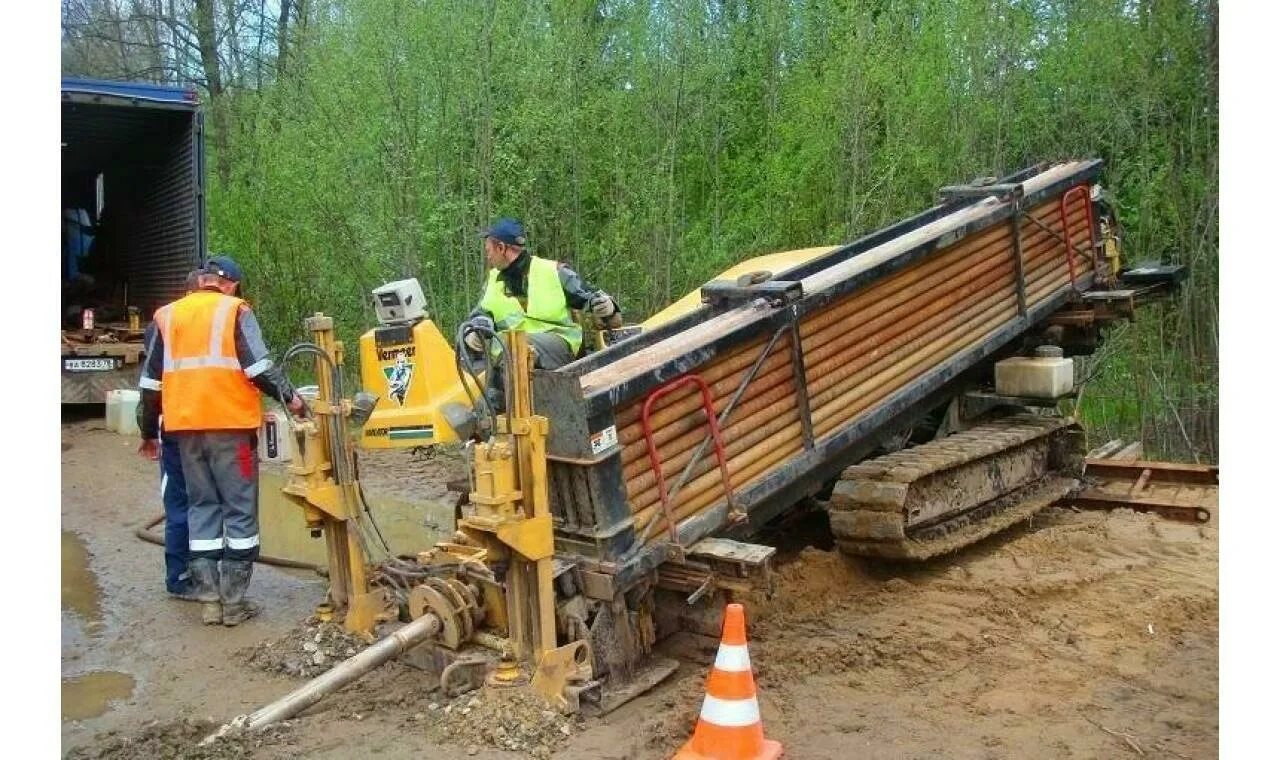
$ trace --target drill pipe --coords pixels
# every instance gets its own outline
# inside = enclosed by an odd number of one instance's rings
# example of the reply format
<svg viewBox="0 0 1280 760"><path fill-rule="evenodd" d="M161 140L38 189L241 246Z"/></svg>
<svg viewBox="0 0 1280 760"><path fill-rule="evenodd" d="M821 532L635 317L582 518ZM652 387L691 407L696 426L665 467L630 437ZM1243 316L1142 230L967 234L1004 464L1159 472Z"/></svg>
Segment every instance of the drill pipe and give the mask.
<svg viewBox="0 0 1280 760"><path fill-rule="evenodd" d="M863 291L852 295L817 314L810 315L799 325L807 356L815 362L826 357L822 353L810 354L815 348L834 342L846 347L853 338L844 321L856 313L862 326L867 320L885 318L890 310L904 308L902 295L915 301L939 285L955 286L999 265L1012 266L1012 256L1006 255L1012 248L1011 231L1004 227L997 227L931 259L892 276L873 292ZM734 390L741 375L759 350L759 340L745 348L754 349L744 356L741 349L732 351L702 369L700 373L711 386L713 399L720 405ZM680 394L663 399L655 407L654 428L662 432L667 423L693 411L701 403L696 394ZM639 407L638 403L620 408L616 419L623 448L639 443L636 451L643 452L642 432L638 423ZM1039 228L1031 228L1023 237L1023 257L1025 263L1062 245L1057 239ZM761 371L763 375L778 367L780 357L770 357ZM1069 223L1088 220L1082 211L1069 216ZM716 382L734 371L738 375L723 382ZM662 444L662 436L655 432L655 442Z"/></svg>
<svg viewBox="0 0 1280 760"><path fill-rule="evenodd" d="M936 314L946 307L982 292L990 292L1004 280L1012 281L1013 266L1010 259L1003 257L985 257L977 267L963 260L939 273L947 276L944 281L950 289L942 298L929 291L917 292L904 302L892 301L887 296L878 309L873 306L858 315L866 321L839 333L826 342L806 341L805 349L807 376L811 385L839 366L847 369L848 358L840 354L853 345L865 350L867 340L890 340L922 319ZM763 366L776 365L776 369L754 379L740 409L728 423L741 421L767 405L787 394L787 388L776 388L792 377L789 354L769 358ZM684 417L662 428L661 415L655 415L655 443L666 457L676 457L677 453L692 449L705 435L703 417L690 408ZM638 491L652 484L652 473L645 474L649 467L643 440L636 431L637 442L623 447L624 475L631 490ZM1048 257L1047 248L1040 245L1025 251L1028 269ZM755 397L766 392L770 400L759 404ZM624 431L623 440L632 437L631 431Z"/></svg>
<svg viewBox="0 0 1280 760"><path fill-rule="evenodd" d="M735 488L740 488L776 465L800 452L798 424L794 429L785 431L761 449L766 453L756 457L747 454L734 458L730 463L731 478ZM722 491L718 487L719 481L711 476L717 473L708 473L695 481L698 487L690 488L689 500L673 508L673 516L678 523L722 501ZM893 389L887 389L874 399L859 398L859 403L849 405L857 410L824 408L822 412L832 415L821 422L815 410L815 432L821 437L840 424L845 423ZM912 366L922 372L927 370L927 361L916 361ZM643 522L654 506L638 512L637 519ZM659 518L655 531L665 528L665 520ZM659 533L652 536L648 543L663 539L663 535ZM1010 313L1014 307L1006 306L1000 307ZM993 318L988 324L995 324L998 318Z"/></svg>
<svg viewBox="0 0 1280 760"><path fill-rule="evenodd" d="M949 332L976 334L966 322L993 304L1014 305L1007 282L1002 283L997 280L986 283L985 293L973 292L968 286L938 297L934 304L905 320L892 333L887 330L869 336L858 347L858 357L854 360L831 364L815 365L816 370L813 382L808 386L812 404L819 407L824 403L826 391L846 379L866 369L896 357L909 357L925 341L939 336L938 327L949 328ZM1001 274L1008 275L1012 273L1012 266L1001 266Z"/></svg>
<svg viewBox="0 0 1280 760"><path fill-rule="evenodd" d="M735 489L740 488L784 461L802 452L802 438L799 423L794 423L792 427L775 435L764 448L768 452L763 455L741 457L736 470L730 472ZM715 488L720 484L716 481L698 497L673 509L672 513L677 525L709 506L723 501L723 491ZM665 538L666 520L660 515L646 543L652 543Z"/></svg>
<svg viewBox="0 0 1280 760"><path fill-rule="evenodd" d="M809 368L815 377L809 384L816 415L832 395L833 386L842 390L895 362L910 359L914 353L954 336L958 328L938 336L939 326L962 325L967 318L985 314L998 305L1008 306L1009 295L994 276L985 276L975 284L964 285L896 324L894 332L858 330L850 331L858 337L859 356L853 360L838 355ZM732 420L725 430L727 454L734 455L759 442L761 436L750 434L767 429L776 430L777 415L786 406L794 407L790 385L782 385L761 397L770 403L766 414L753 414L759 407L753 399L742 406L745 416ZM627 480L629 497L634 511L644 510L659 500L651 471L642 471ZM703 434L696 430L671 446L659 447L665 461L677 468L689 460L686 447L690 449ZM696 477L706 473L713 463L707 462L695 466L692 487L681 495L691 498L717 481L711 478L701 482ZM1048 254L1037 254L1030 272L1036 274L1052 263ZM1007 260L997 265L997 275L1011 276L1012 267ZM977 284L983 285L987 295L977 302L966 301L978 291ZM944 313L944 307L964 306L960 313ZM623 472L635 472L634 463L628 463ZM888 384L876 386L889 392L894 388Z"/></svg>
<svg viewBox="0 0 1280 760"><path fill-rule="evenodd" d="M810 393L825 391L820 398L810 398L819 437L857 416L948 355L973 344L1015 313L1011 255L1003 256L988 249L1012 253L1012 225L1002 225L935 257L928 263L907 269L878 288L879 301L866 303L858 292L799 325L805 344ZM1061 241L1052 233L1022 224L1022 260L1029 306L1034 305L1064 287L1068 268ZM643 516L654 513L652 478L638 478L646 463L625 445L640 438L633 404L619 410L620 436L625 443L623 459L633 510ZM678 420L695 408L698 400L690 396L658 405L658 413L676 420L674 436L659 428L654 435L665 461L684 461L683 451L706 435L698 429L701 419ZM761 475L798 442L792 429L751 447L762 451L759 457L751 461L729 444L731 481L737 488ZM723 498L718 473L710 473L711 461L694 468L696 476L673 509L673 519L681 521ZM739 408L757 407L755 413L727 420L726 430L735 424L753 432L792 397L788 393L763 409L751 404L775 385L754 379ZM1061 230L1054 204L1044 204L1032 213L1050 229L1073 238L1086 214L1069 209L1066 230ZM735 350L700 371L704 378L719 376L724 365L750 363ZM861 326L874 319L881 331L857 336L842 322L855 313ZM947 296L963 289L965 297L980 296L976 305ZM838 361L850 346L860 349L853 361ZM1093 262L1086 256L1076 262L1086 275ZM944 296L921 296L941 285L945 288ZM940 298L945 307L932 306ZM664 540L660 532L651 541ZM785 374L777 367L778 381Z"/></svg>
<svg viewBox="0 0 1280 760"><path fill-rule="evenodd" d="M726 463L731 464L738 455L748 452L783 429L794 426L799 430L798 410L794 399L787 399L778 403L765 421L748 429L739 429L739 425L728 426L722 433L722 438L726 441L725 448ZM686 500L702 490L700 485L721 484L723 480L714 454L708 451L694 468L688 480L676 496L682 500ZM649 484L630 498L633 510L637 512L649 506L661 504L660 488L649 478ZM667 476L667 488L670 493L677 477L693 456L691 450L668 460L664 459L661 464ZM714 471L716 477L704 480L703 476ZM730 465L729 473L732 483L734 471Z"/></svg>
<svg viewBox="0 0 1280 760"><path fill-rule="evenodd" d="M866 309L874 311L881 300L891 297L899 288L898 277L894 277L884 289L876 294L879 298L870 301L867 292L857 293L819 314L810 315L800 326L802 337L807 339L814 333L824 331L855 312L862 315ZM751 364L763 341L754 341L744 347L731 350L698 371L715 391L716 381L736 371L739 375ZM653 415L655 426L662 426L667 422L693 410L698 400L693 395L683 394L662 399L655 406ZM616 419L624 445L640 438L641 432L638 425L640 402L619 409ZM972 251L951 251L936 259L924 263L924 268L934 268L952 263L957 259L957 254L968 254ZM776 366L771 359L761 371L766 372ZM731 383L724 393L729 395L736 387L736 383ZM920 268L912 268L903 274L916 274ZM744 350L751 354L744 356ZM787 358L785 351L781 358Z"/></svg>
<svg viewBox="0 0 1280 760"><path fill-rule="evenodd" d="M970 307L953 318L957 326L942 334L922 335L903 347L883 357L881 362L861 368L851 375L842 375L833 382L824 383L813 395L815 433L821 436L830 429L829 424L837 424L852 417L896 390L918 374L953 352L971 344L998 327L1017 308L1006 300L989 298ZM1043 286L1033 279L1028 286L1029 301L1033 304L1061 283L1055 281Z"/></svg>
<svg viewBox="0 0 1280 760"><path fill-rule="evenodd" d="M996 304L973 318L970 324L971 329L962 333L953 332L921 347L908 365L901 363L884 368L879 374L867 379L865 374L845 380L829 389L823 403L814 407L814 433L820 438L882 399L914 377L922 373L942 358L971 344L996 328L1011 316L1015 308L1009 304ZM1034 303L1061 286L1061 281L1053 277L1051 281L1029 282L1028 292L1029 302Z"/></svg>
<svg viewBox="0 0 1280 760"><path fill-rule="evenodd" d="M907 358L885 367L870 381L857 387L867 395L860 396L845 391L841 397L855 396L856 403L828 404L814 409L816 432L822 437L838 424L853 418L900 386L891 380L904 374L913 376L927 370L930 359L972 342L974 333L983 334L988 331L974 328L993 327L1012 313L1012 306L989 297L976 308L971 307L963 312L964 316L980 312L960 336L958 330L917 341L915 351L901 351L892 356L881 358L887 360L907 354ZM778 462L796 452L796 435L789 429L786 434L774 437L765 448L766 453L756 461L735 457L730 460L731 481L736 489L741 487ZM682 495L686 497L673 509L673 517L679 522L720 501L722 489L717 488L719 480L707 473L694 481ZM1062 285L1060 269L1065 269L1065 262L1056 263L1037 256L1039 260L1028 281L1028 291L1034 304ZM639 520L644 520L655 508L647 506L637 510ZM839 384L842 390L868 375L864 370L859 377ZM650 536L649 544L662 538L661 533ZM655 529L664 527L666 519L659 519Z"/></svg>
<svg viewBox="0 0 1280 760"><path fill-rule="evenodd" d="M916 265L891 275L873 293L865 290L854 294L818 314L810 315L801 326L801 335L806 338L839 322L855 311L860 315L869 310L874 312L876 305L905 288L914 286L913 291L926 290L941 281L937 274L945 267L953 274L957 271L951 265L987 253L994 259L1009 258L998 254L1011 252L1011 230L1002 224L994 226L960 242ZM728 372L743 369L752 362L744 353L754 354L763 343L762 337L730 350L700 372L708 383L721 378ZM1051 230L1059 221L1057 201L1050 201L1026 212ZM620 432L638 421L640 414L640 402L631 402L617 409L615 419ZM1088 222L1083 209L1069 212L1068 227ZM1049 237L1042 229L1025 225L1024 242L1030 244L1034 235ZM655 405L655 413L681 402L677 397L669 397Z"/></svg>
<svg viewBox="0 0 1280 760"><path fill-rule="evenodd" d="M727 448L734 444L732 440L745 432L741 424L745 420L751 418L763 410L775 410L778 402L791 399L788 403L794 406L795 387L791 381L793 374L788 366L786 374L780 378L758 378L748 385L743 398L722 427L721 436ZM689 430L684 423L675 428L681 434L674 438L664 436L664 441L655 433L655 444L666 466L679 468L689 461L695 448L708 434L705 415L699 410L689 414L690 421L694 423ZM650 487L655 482L646 451L632 451L624 454L624 461L629 457L636 457L624 471L629 487L639 490ZM634 461L640 461L645 466L635 466ZM724 410L717 410L718 417Z"/></svg>
<svg viewBox="0 0 1280 760"><path fill-rule="evenodd" d="M394 657L437 635L441 629L441 621L435 614L427 613L390 634L369 647L279 699L257 710L243 719L242 725L249 730L255 731L295 716L330 694L357 680Z"/></svg>

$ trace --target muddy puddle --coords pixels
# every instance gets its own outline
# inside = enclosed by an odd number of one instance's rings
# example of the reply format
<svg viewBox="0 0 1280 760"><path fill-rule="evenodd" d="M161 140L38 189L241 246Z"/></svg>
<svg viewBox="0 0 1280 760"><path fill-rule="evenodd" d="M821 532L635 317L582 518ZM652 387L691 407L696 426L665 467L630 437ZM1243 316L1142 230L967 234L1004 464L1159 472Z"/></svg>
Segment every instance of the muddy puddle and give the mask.
<svg viewBox="0 0 1280 760"><path fill-rule="evenodd" d="M263 554L323 566L326 562L326 545L324 539L311 537L301 510L280 491L287 479L280 473L264 470L260 473L259 510L262 550ZM396 554L415 554L453 533L453 509L438 500L428 499L416 502L371 492L368 497L370 507L381 533Z"/></svg>
<svg viewBox="0 0 1280 760"><path fill-rule="evenodd" d="M86 626L100 626L102 618L101 597L101 589L97 579L90 566L90 555L84 542L77 534L63 530L61 537L61 605L63 611L72 613L79 617Z"/></svg>
<svg viewBox="0 0 1280 760"><path fill-rule="evenodd" d="M88 646L87 637L93 637L103 629L102 589L91 563L92 558L83 539L73 532L63 531L61 547L61 599L64 666L68 657L76 661L80 656L74 652ZM135 681L130 674L114 671L93 671L72 676L63 676L61 683L62 721L76 721L99 717L109 710L113 701L127 699L134 693Z"/></svg>
<svg viewBox="0 0 1280 760"><path fill-rule="evenodd" d="M61 709L62 721L85 720L101 716L109 710L113 701L128 699L132 695L135 684L133 677L125 673L113 671L96 671L75 676L63 678L61 684Z"/></svg>

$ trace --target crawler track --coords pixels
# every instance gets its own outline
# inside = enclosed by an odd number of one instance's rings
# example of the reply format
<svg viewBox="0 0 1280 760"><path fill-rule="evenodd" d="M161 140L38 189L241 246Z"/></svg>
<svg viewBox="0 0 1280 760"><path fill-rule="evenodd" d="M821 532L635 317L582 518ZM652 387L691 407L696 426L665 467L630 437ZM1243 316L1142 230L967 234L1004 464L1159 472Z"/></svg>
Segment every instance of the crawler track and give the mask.
<svg viewBox="0 0 1280 760"><path fill-rule="evenodd" d="M909 560L924 560L960 549L1023 520L1076 490L1083 451L1083 432L1071 418L1018 414L983 424L946 438L863 462L844 470L829 503L831 528L840 548L847 554Z"/></svg>

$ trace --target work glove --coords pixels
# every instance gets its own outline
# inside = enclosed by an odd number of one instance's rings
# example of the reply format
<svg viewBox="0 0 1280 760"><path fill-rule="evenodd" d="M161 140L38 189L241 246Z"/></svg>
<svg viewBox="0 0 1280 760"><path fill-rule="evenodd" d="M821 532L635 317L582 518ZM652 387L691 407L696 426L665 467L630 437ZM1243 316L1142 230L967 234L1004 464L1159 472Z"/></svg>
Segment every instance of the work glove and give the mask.
<svg viewBox="0 0 1280 760"><path fill-rule="evenodd" d="M464 326L463 340L468 349L478 354L483 354L485 349L485 335L475 329L476 328L489 331L493 331L495 327L493 320L485 315L477 315L468 321Z"/></svg>
<svg viewBox="0 0 1280 760"><path fill-rule="evenodd" d="M298 419L302 419L308 416L309 410L304 398L300 394L295 393L287 405L288 410Z"/></svg>
<svg viewBox="0 0 1280 760"><path fill-rule="evenodd" d="M598 291L588 302L588 306L593 315L602 322L616 314L618 310L613 298L603 291Z"/></svg>

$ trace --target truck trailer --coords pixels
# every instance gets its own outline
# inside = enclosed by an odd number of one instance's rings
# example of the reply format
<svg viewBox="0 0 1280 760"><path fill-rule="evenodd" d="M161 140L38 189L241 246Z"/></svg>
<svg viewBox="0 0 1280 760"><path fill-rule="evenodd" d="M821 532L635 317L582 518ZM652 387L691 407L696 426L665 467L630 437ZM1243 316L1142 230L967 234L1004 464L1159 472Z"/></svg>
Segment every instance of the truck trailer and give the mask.
<svg viewBox="0 0 1280 760"><path fill-rule="evenodd" d="M103 403L109 391L136 388L143 350L142 330L157 307L182 295L185 278L202 260L205 238L203 116L195 88L63 78L61 86L61 199L62 239L61 262L61 399L63 404Z"/></svg>

